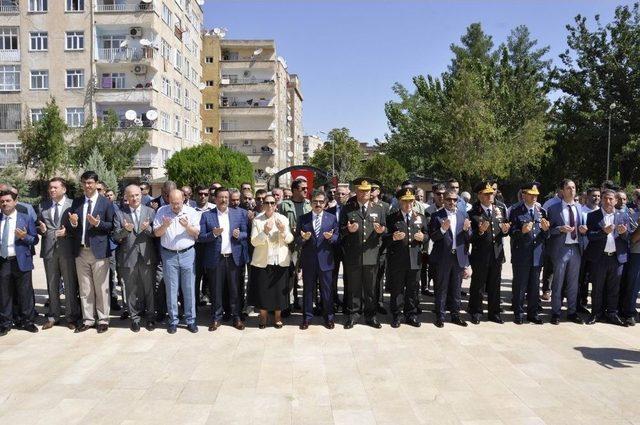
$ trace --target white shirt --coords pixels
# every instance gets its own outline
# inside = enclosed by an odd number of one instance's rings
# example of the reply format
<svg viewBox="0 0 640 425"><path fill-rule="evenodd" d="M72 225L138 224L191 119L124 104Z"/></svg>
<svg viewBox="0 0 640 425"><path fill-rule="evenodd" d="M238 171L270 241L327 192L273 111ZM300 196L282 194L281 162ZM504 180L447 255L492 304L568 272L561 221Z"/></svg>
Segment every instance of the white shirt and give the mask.
<svg viewBox="0 0 640 425"><path fill-rule="evenodd" d="M223 229L222 233L220 234L221 240L221 254L230 254L232 253L230 237L230 233L229 212L228 208L223 212L216 208L218 223L219 227Z"/></svg>
<svg viewBox="0 0 640 425"><path fill-rule="evenodd" d="M454 237L454 241L455 243L455 239L457 227L457 211L452 212L447 209L444 210L447 212L447 219L449 219L450 223L450 229ZM441 227L441 231L444 235L446 232Z"/></svg>
<svg viewBox="0 0 640 425"><path fill-rule="evenodd" d="M607 239L604 251L606 253L611 253L616 252L615 240L614 235L615 230L607 235ZM615 216L615 212L610 214L606 213L602 208L604 227L614 224Z"/></svg>
<svg viewBox="0 0 640 425"><path fill-rule="evenodd" d="M83 220L82 225L82 234L81 243L84 247L85 236L86 230L88 226L87 215L88 213L91 214L95 208L99 196L101 195L96 191L92 197L87 199L85 194L85 200L83 205L82 216L78 219ZM88 203L89 199L91 200L91 211L87 211L88 207Z"/></svg>
<svg viewBox="0 0 640 425"><path fill-rule="evenodd" d="M171 218L171 223L167 228L160 240L161 246L167 249L176 251L186 249L195 245L195 238L188 233L185 227L180 224L179 219L186 216L191 226L195 226L199 224L200 214L193 208L187 205L182 205L181 211L176 215L172 210L171 205L164 205L158 209L153 225L154 230L158 228L163 224L163 218L167 217Z"/></svg>
<svg viewBox="0 0 640 425"><path fill-rule="evenodd" d="M575 228L576 239L571 239L572 232L567 232L565 235L565 244L579 244L578 237L579 232L578 227L578 214L580 214L578 207L575 203L570 205L574 215L574 221L576 229ZM570 221L568 204L563 200L562 203L562 217L565 225L570 226Z"/></svg>
<svg viewBox="0 0 640 425"><path fill-rule="evenodd" d="M8 248L8 257L12 257L16 255L15 250L15 234L17 219L17 211L14 209L13 213L8 216L4 216L0 224L0 239L4 233L4 228L7 223L9 227Z"/></svg>

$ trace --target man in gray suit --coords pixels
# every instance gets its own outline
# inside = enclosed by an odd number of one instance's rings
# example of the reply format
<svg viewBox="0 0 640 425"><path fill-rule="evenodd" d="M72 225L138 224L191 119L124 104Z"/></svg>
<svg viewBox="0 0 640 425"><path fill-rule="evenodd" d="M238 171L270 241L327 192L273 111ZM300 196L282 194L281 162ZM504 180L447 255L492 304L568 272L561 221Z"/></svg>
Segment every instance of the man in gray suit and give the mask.
<svg viewBox="0 0 640 425"><path fill-rule="evenodd" d="M63 215L72 204L72 200L66 197L67 184L62 177L54 177L49 181L48 188L50 199L40 204L37 225L38 231L42 236L42 242L40 255L43 259L49 297L49 306L47 314L48 319L42 326L43 330L49 329L59 322L61 314L60 291L60 284L61 276L64 282L65 304L65 317L68 328L74 330L82 317L81 312L75 263L72 242L67 236L65 227L61 223Z"/></svg>
<svg viewBox="0 0 640 425"><path fill-rule="evenodd" d="M146 329L152 331L155 327L154 281L157 258L152 225L155 215L154 209L141 204L142 197L140 187L136 185L128 185L125 190L125 197L129 204L115 213L113 238L119 245L117 262L123 273L123 279L127 296L127 303L130 314L132 331L137 333L140 329L140 321L142 312L146 312Z"/></svg>

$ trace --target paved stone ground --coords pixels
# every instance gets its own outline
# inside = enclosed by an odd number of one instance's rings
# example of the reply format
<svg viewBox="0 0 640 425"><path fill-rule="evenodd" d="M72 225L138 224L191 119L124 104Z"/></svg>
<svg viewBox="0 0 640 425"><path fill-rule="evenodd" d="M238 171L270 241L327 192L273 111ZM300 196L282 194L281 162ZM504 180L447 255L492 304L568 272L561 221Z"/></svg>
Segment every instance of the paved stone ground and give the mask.
<svg viewBox="0 0 640 425"><path fill-rule="evenodd" d="M93 330L77 335L62 327L35 334L14 330L0 340L0 424L250 424L254 423L303 424L568 424L640 424L640 327L620 328L604 324L581 326L570 323L544 326L484 323L466 328L448 324L442 329L433 327L431 314L423 314L423 327L391 329L388 316L381 331L359 325L347 332L340 326L330 331L319 325L300 332L298 316L289 320L283 329L257 329L256 317L250 318L245 332L225 325L213 334L206 331L207 311L202 314L200 332L194 335L181 328L173 337L161 329L133 334L126 323L114 318L109 332L99 335ZM46 288L40 260L33 280L38 290ZM506 266L503 298L509 296L511 269ZM426 298L423 308L430 310L432 300Z"/></svg>

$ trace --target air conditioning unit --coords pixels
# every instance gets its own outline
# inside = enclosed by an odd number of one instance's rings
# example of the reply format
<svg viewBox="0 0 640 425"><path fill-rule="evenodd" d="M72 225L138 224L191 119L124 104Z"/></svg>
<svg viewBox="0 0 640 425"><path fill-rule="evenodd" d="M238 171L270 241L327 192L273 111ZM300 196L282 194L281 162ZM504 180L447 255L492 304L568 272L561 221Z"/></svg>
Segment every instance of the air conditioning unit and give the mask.
<svg viewBox="0 0 640 425"><path fill-rule="evenodd" d="M129 33L132 38L141 38L143 33L143 31L141 27L131 27L130 29L130 33Z"/></svg>
<svg viewBox="0 0 640 425"><path fill-rule="evenodd" d="M135 65L133 68L133 70L134 74L139 75L143 75L147 74L147 66L145 65Z"/></svg>

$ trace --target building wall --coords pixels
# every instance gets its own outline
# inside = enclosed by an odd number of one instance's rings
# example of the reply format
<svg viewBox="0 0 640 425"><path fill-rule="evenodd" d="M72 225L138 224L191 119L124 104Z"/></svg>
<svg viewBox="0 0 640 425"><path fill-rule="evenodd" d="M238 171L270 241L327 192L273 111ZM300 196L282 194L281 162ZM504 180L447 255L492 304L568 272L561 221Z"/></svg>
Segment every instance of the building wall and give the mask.
<svg viewBox="0 0 640 425"><path fill-rule="evenodd" d="M202 141L219 147L220 143L219 131L220 127L219 98L220 100L220 37L205 34L202 39L203 41L203 48L201 56L201 63L203 75L203 80L206 86L202 91L203 95L202 104L200 109L203 125ZM208 110L204 108L208 104L212 107Z"/></svg>

